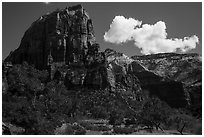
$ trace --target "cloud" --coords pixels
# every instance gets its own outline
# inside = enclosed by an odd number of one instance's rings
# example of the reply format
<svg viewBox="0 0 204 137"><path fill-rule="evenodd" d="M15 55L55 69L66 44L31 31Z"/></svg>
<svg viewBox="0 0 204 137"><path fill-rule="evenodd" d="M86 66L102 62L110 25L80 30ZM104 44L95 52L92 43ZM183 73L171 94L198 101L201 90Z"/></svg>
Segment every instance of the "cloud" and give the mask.
<svg viewBox="0 0 204 137"><path fill-rule="evenodd" d="M124 43L128 41L134 41L134 45L141 49L141 53L144 54L154 54L158 53L175 52L177 51L186 52L192 49L196 48L196 43L197 45L199 41L198 36L194 35L190 37L185 37L182 39L175 38L171 39L167 38L166 26L165 22L161 21L159 21L156 23L152 25L148 24L145 24L141 25L142 23L143 22L132 18L128 18L128 19L122 16L116 16L113 20L109 30L106 33L105 31L104 40L107 42L118 44Z"/></svg>
<svg viewBox="0 0 204 137"><path fill-rule="evenodd" d="M110 25L110 29L109 31L105 33L104 37L105 41L107 41L113 43L119 44L120 43L127 42L125 41L131 40L132 34L133 36L134 29L135 27L140 26L142 22L139 21L132 18L126 19L125 17L121 16L116 16L113 20L112 24Z"/></svg>

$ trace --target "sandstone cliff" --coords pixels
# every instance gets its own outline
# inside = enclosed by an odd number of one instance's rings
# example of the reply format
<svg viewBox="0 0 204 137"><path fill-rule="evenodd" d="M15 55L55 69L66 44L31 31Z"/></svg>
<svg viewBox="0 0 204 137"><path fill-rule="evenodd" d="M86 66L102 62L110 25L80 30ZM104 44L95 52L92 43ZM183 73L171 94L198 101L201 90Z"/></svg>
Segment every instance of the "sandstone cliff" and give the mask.
<svg viewBox="0 0 204 137"><path fill-rule="evenodd" d="M83 64L89 48L90 48L96 44L92 21L89 16L85 10L80 4L76 6L71 7L61 10L57 10L49 14L41 16L39 19L32 23L30 27L25 33L21 41L21 45L4 60L9 61L15 64L21 64L24 60L30 64L34 64L35 67L39 69L46 69L51 62L55 62L67 64L75 63L76 64Z"/></svg>
<svg viewBox="0 0 204 137"><path fill-rule="evenodd" d="M13 64L20 64L25 61L29 64L33 65L38 69L47 69L50 75L50 79L64 79L67 88L71 88L84 85L88 87L94 87L101 88L107 86L106 74L104 71L105 63L105 59L103 53L99 52L99 46L96 42L93 27L92 21L89 16L85 9L81 5L77 5L72 7L66 8L62 10L57 10L49 14L41 16L39 19L32 23L30 27L25 33L21 41L20 46L5 59L5 62L10 62Z"/></svg>
<svg viewBox="0 0 204 137"><path fill-rule="evenodd" d="M131 58L128 57L122 53L119 53L111 49L106 49L105 54L106 52L108 62L110 62L111 67L114 72L117 81L118 78L118 81L122 81L121 77L123 76L121 75L127 74L138 79L140 87L143 91L144 92L146 92L151 96L157 95L159 98L167 102L170 106L177 107L183 107L189 105L189 97L188 92L184 91L182 82L177 82L168 78L168 77L161 76L150 69L141 63L140 60L135 60ZM140 57L139 55L138 58Z"/></svg>
<svg viewBox="0 0 204 137"><path fill-rule="evenodd" d="M148 69L159 75L159 76L166 77L173 80L180 82L182 82L184 87L184 91L189 94L189 98L191 103L191 108L194 109L198 109L195 111L201 111L202 101L202 61L201 56L195 53L184 54L168 53L163 53L159 54L143 56L134 56L131 58L138 61Z"/></svg>

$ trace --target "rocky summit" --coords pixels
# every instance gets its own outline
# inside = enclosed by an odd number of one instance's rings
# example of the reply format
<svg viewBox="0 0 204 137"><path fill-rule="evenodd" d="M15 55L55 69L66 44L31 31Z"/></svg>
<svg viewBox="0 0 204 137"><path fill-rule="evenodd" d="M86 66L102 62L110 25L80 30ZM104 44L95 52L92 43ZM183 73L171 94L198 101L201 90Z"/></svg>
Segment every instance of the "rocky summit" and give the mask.
<svg viewBox="0 0 204 137"><path fill-rule="evenodd" d="M65 79L65 85L69 88L76 86L85 85L89 87L103 88L106 84L106 73L104 72L105 62L105 57L103 53L99 51L99 46L96 42L93 27L92 21L89 16L85 9L81 5L77 5L72 7L66 8L62 10L57 10L49 14L42 16L32 24L28 30L25 33L22 39L20 46L5 59L6 62L10 62L13 64L20 64L25 61L33 65L38 69L47 69L50 75L50 79L61 78Z"/></svg>
<svg viewBox="0 0 204 137"><path fill-rule="evenodd" d="M36 68L41 69L46 69L51 63L70 64L81 65L85 63L84 61L88 54L88 50L91 52L89 49L96 50L97 48L94 34L92 21L87 13L80 4L76 6L71 7L61 10L57 10L49 14L41 16L39 19L32 23L30 27L25 33L21 41L19 48L17 49L8 56L5 61L10 61L14 64L21 64L24 60L30 64L34 64Z"/></svg>

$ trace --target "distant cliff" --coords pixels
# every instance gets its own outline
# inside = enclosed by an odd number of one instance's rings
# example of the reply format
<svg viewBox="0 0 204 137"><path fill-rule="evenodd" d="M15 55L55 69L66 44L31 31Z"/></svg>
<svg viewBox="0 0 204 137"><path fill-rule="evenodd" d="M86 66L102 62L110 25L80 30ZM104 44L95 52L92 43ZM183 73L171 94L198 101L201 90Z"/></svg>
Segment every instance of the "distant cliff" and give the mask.
<svg viewBox="0 0 204 137"><path fill-rule="evenodd" d="M148 68L148 67L142 64L139 59L136 59L128 57L122 53L119 53L111 49L106 49L105 54L106 52L107 59L109 63L111 66L111 68L114 72L116 79L120 79L117 81L123 81L122 79L122 75L127 74L128 74L132 77L136 77L138 80L143 91L143 92L147 92L150 96L157 96L161 99L167 102L170 106L175 107L181 107L188 106L190 103L190 98L188 92L184 90L182 82L174 80L164 76L162 76L149 69ZM146 56L138 56L138 58L141 57L148 57ZM156 55L151 55L154 56L158 56Z"/></svg>
<svg viewBox="0 0 204 137"><path fill-rule="evenodd" d="M143 56L134 56L131 58L140 62L140 63L148 69L154 72L160 76L169 78L170 79L180 82L182 82L184 87L185 92L189 93L189 94L191 101L191 108L196 110L197 111L201 111L202 105L202 57L199 55L195 53L184 54L168 53L162 53L160 54L149 55Z"/></svg>

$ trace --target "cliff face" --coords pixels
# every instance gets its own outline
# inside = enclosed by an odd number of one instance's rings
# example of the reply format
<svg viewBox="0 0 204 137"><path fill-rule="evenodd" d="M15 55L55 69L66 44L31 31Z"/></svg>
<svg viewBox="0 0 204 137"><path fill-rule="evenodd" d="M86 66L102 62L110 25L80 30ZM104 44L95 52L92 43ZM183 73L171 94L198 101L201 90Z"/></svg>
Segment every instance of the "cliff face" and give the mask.
<svg viewBox="0 0 204 137"><path fill-rule="evenodd" d="M71 7L61 10L57 10L49 14L42 16L30 26L30 27L25 33L21 41L20 47L10 54L5 60L5 62L10 62L13 64L20 64L25 61L33 65L38 69L47 69L50 75L50 79L63 79L67 88L71 88L84 85L88 87L92 87L103 88L107 86L106 74L104 70L105 64L105 57L102 52L99 52L99 46L96 42L93 27L92 21L88 14L85 10L81 5Z"/></svg>
<svg viewBox="0 0 204 137"><path fill-rule="evenodd" d="M128 57L122 53L117 52L111 49L106 49L104 52L107 62L107 78L112 89L112 91L119 92L125 92L125 94L128 94L132 92L134 93L132 97L138 100L141 100L142 98L142 94L141 96L142 91L139 79L135 76L128 72L128 64L130 64L133 60Z"/></svg>
<svg viewBox="0 0 204 137"><path fill-rule="evenodd" d="M57 10L49 14L40 17L37 21L33 22L29 29L25 33L21 41L20 47L10 54L4 61L9 61L15 64L20 64L24 61L26 61L30 64L34 64L36 68L41 69L46 69L47 65L51 62L58 62L66 64L73 64L71 63L79 64L83 64L89 48L96 45L96 43L94 34L92 21L87 13L80 4L76 6L71 7L61 10Z"/></svg>
<svg viewBox="0 0 204 137"><path fill-rule="evenodd" d="M122 53L119 53L113 50L109 49L108 49L104 52L107 54L107 58L108 62L110 62L111 67L114 72L117 81L118 78L120 82L121 81L122 81L120 78L122 74L127 74L133 77L133 76L137 78L139 82L140 87L142 91L142 92L146 92L151 96L157 96L161 99L167 102L170 106L177 107L183 107L188 105L189 103L189 97L188 92L185 92L183 88L183 84L181 82L177 82L168 78L168 77L161 76L156 73L155 72L150 70L138 60L137 59L135 60L126 56Z"/></svg>
<svg viewBox="0 0 204 137"><path fill-rule="evenodd" d="M143 56L134 56L131 58L138 61L148 69L152 71L160 76L168 78L183 83L184 91L189 94L191 102L191 105L193 109L201 109L202 103L201 105L202 99L202 60L200 55L194 53L188 54L184 54L166 53L162 53L164 54L159 54Z"/></svg>
<svg viewBox="0 0 204 137"><path fill-rule="evenodd" d="M159 75L165 77L167 77L174 80L183 82L187 86L191 85L196 82L201 82L202 78L202 76L200 75L202 71L202 67L201 56L198 56L200 55L194 53L190 54L181 54L169 53L165 53L163 54L159 54L143 56L133 56L132 58L136 60L137 60L148 69L153 71Z"/></svg>

